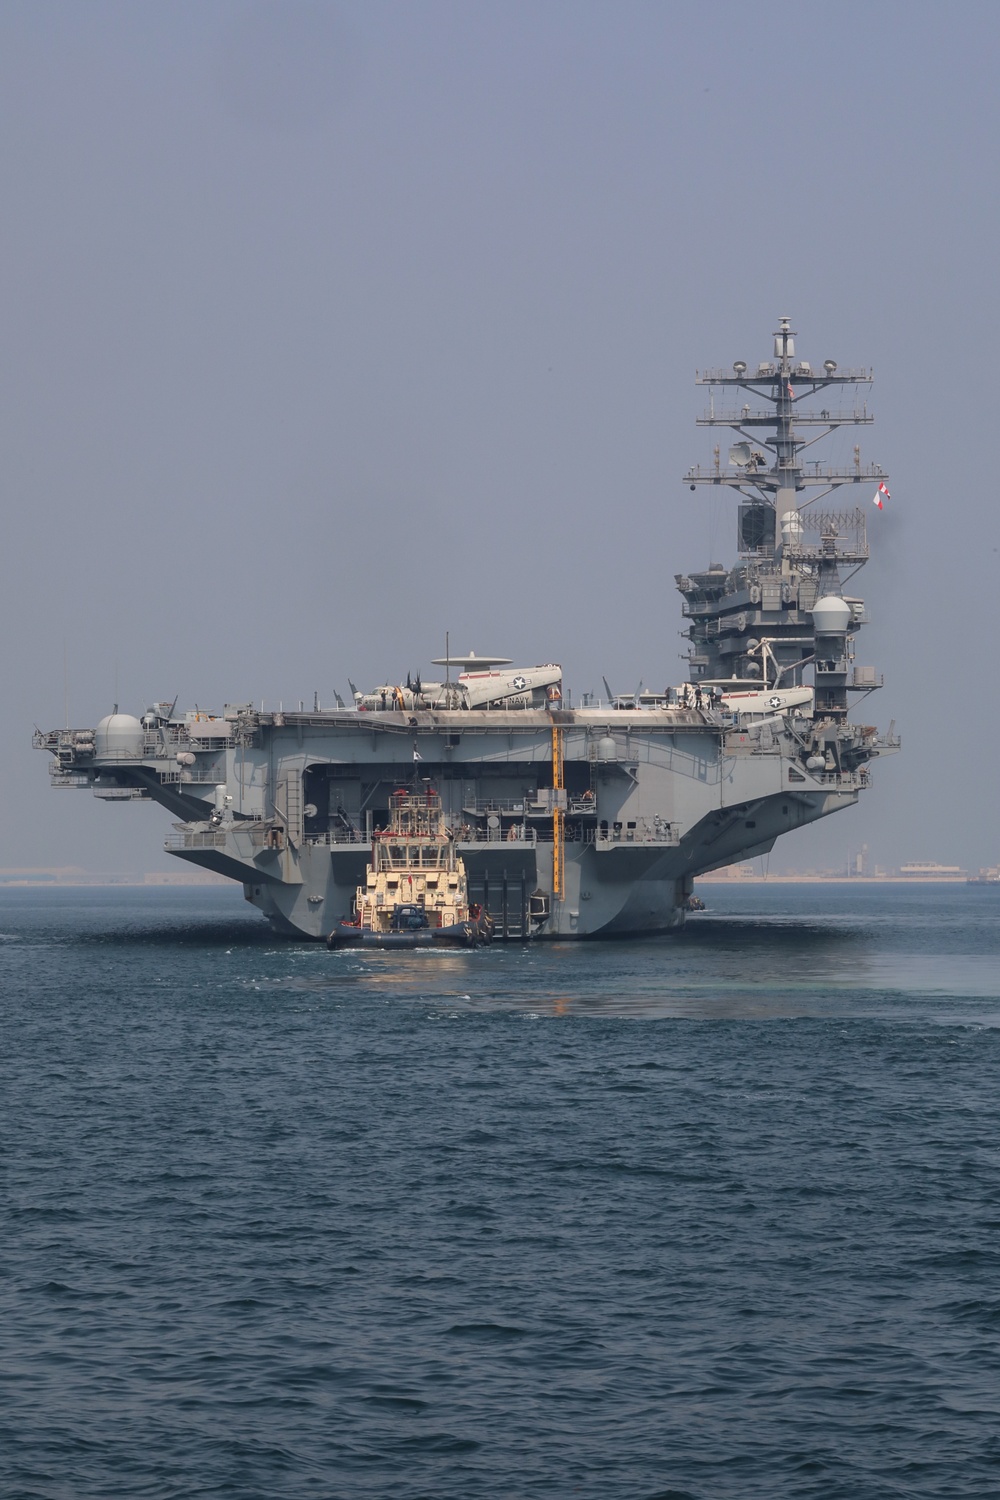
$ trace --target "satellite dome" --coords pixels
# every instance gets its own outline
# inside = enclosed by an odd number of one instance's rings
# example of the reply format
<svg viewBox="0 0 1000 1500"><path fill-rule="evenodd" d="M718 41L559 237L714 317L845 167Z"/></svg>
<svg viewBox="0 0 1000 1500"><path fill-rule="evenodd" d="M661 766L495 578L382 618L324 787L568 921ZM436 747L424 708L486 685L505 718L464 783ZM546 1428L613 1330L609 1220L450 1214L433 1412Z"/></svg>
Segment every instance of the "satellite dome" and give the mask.
<svg viewBox="0 0 1000 1500"><path fill-rule="evenodd" d="M804 528L801 516L798 511L793 509L784 513L780 522L782 542L787 546L793 546L801 540Z"/></svg>
<svg viewBox="0 0 1000 1500"><path fill-rule="evenodd" d="M814 628L817 634L844 634L852 618L852 607L841 596L829 595L821 598L812 610Z"/></svg>
<svg viewBox="0 0 1000 1500"><path fill-rule="evenodd" d="M95 753L98 758L141 758L144 747L144 732L142 724L138 718L128 714L114 713L103 718L96 727L95 738Z"/></svg>

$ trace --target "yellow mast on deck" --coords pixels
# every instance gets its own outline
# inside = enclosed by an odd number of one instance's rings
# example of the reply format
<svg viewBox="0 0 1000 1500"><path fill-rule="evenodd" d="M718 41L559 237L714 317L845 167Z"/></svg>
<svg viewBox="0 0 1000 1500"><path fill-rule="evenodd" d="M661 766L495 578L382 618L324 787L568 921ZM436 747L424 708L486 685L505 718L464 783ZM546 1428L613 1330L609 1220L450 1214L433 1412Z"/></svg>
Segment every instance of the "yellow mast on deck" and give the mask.
<svg viewBox="0 0 1000 1500"><path fill-rule="evenodd" d="M563 737L562 727L553 723L552 730L552 767L554 792L553 803L553 898L557 900L563 899L564 891L564 812L561 803L563 799L560 794L564 787Z"/></svg>

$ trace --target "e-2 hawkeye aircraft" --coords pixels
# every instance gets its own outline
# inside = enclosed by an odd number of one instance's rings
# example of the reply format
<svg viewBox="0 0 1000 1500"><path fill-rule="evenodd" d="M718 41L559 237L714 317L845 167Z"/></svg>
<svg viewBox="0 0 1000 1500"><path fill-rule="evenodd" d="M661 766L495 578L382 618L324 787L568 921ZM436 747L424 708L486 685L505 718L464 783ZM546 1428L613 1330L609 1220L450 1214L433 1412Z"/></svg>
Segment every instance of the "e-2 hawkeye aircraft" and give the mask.
<svg viewBox="0 0 1000 1500"><path fill-rule="evenodd" d="M441 682L422 682L419 676L413 681L408 673L405 685L385 684L366 694L351 688L358 711L404 711L424 709L475 709L492 708L513 709L542 708L561 702L562 666L553 663L519 668L512 667L511 659L476 655L471 652L466 656L435 659L433 665L459 669L457 679Z"/></svg>

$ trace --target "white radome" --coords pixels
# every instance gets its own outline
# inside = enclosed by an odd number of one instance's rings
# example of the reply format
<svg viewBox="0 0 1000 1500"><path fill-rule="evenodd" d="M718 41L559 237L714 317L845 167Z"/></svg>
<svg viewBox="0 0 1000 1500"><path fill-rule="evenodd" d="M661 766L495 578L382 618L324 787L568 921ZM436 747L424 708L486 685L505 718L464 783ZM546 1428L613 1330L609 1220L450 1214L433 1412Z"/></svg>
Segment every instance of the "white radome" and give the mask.
<svg viewBox="0 0 1000 1500"><path fill-rule="evenodd" d="M812 610L814 628L818 634L840 634L846 631L852 617L852 610L847 601L837 595L829 595L820 599Z"/></svg>
<svg viewBox="0 0 1000 1500"><path fill-rule="evenodd" d="M139 719L130 714L116 713L103 718L95 728L95 751L98 758L110 755L141 758L144 747L144 729Z"/></svg>

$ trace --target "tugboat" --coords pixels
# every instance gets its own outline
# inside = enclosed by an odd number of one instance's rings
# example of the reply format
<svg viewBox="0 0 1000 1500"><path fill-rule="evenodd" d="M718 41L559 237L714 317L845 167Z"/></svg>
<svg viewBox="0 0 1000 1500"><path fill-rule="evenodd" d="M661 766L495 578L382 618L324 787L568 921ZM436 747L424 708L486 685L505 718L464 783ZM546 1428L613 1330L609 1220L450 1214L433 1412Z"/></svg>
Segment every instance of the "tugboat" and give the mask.
<svg viewBox="0 0 1000 1500"><path fill-rule="evenodd" d="M474 947L492 942L494 923L488 912L469 900L467 873L446 823L440 795L430 787L418 793L404 787L391 794L388 827L374 830L371 857L364 884L357 886L352 917L343 919L326 939L330 949L353 945L383 948L449 946Z"/></svg>

